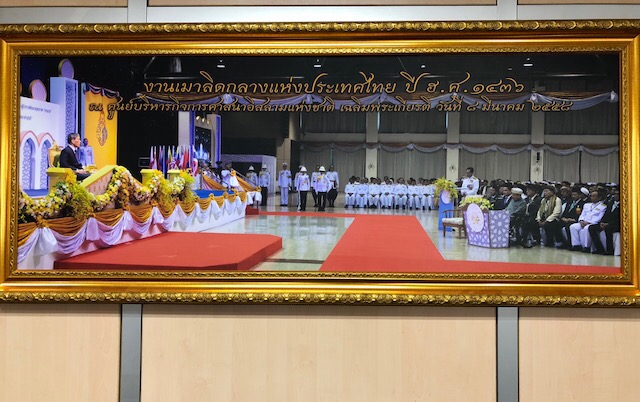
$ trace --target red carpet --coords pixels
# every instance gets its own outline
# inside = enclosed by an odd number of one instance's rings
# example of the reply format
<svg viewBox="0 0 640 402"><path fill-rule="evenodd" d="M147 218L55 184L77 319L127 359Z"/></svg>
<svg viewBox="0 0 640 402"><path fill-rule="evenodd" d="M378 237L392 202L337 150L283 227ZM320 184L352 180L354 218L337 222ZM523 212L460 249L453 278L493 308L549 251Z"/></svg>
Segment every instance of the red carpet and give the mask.
<svg viewBox="0 0 640 402"><path fill-rule="evenodd" d="M343 235L320 269L324 271L388 272L423 272L444 260L439 252L415 217L410 216L359 215Z"/></svg>
<svg viewBox="0 0 640 402"><path fill-rule="evenodd" d="M53 269L98 270L249 270L282 248L282 238L270 235L200 233L169 232L155 236L56 261Z"/></svg>
<svg viewBox="0 0 640 402"><path fill-rule="evenodd" d="M540 274L544 273L555 274L620 274L620 267L586 266L518 263L504 262L445 260L415 217L406 216L357 215L356 218L344 234L321 267L320 271L355 272L392 272L451 273L491 273ZM536 253L535 249L529 252ZM326 217L336 216L332 214Z"/></svg>

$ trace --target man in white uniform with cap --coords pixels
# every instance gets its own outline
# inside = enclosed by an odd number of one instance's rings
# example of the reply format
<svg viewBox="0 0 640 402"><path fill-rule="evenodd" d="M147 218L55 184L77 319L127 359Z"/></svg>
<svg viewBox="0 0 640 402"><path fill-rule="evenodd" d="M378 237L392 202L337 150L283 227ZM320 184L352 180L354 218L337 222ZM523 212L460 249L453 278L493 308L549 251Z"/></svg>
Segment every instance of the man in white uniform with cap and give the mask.
<svg viewBox="0 0 640 402"><path fill-rule="evenodd" d="M288 206L289 191L291 187L292 183L291 171L288 168L288 164L285 162L282 163L282 169L279 173L278 178L278 186L280 187L281 195L281 202L280 206Z"/></svg>
<svg viewBox="0 0 640 402"><path fill-rule="evenodd" d="M296 175L295 186L297 190L299 195L298 204L298 211L306 211L307 194L311 187L310 177L308 176L306 167L302 166L300 168L299 174Z"/></svg>
<svg viewBox="0 0 640 402"><path fill-rule="evenodd" d="M262 168L259 174L258 179L259 186L261 187L261 193L262 197L261 206L267 206L267 199L269 188L271 177L270 179L270 174L267 170L267 165L263 163Z"/></svg>
<svg viewBox="0 0 640 402"><path fill-rule="evenodd" d="M253 186L258 186L258 178L257 174L256 174L253 166L249 166L247 174L246 173L247 182Z"/></svg>
<svg viewBox="0 0 640 402"><path fill-rule="evenodd" d="M325 211L326 205L327 192L331 189L331 183L326 175L326 170L324 166L319 167L319 174L316 179L314 186L317 194L318 200L318 211Z"/></svg>

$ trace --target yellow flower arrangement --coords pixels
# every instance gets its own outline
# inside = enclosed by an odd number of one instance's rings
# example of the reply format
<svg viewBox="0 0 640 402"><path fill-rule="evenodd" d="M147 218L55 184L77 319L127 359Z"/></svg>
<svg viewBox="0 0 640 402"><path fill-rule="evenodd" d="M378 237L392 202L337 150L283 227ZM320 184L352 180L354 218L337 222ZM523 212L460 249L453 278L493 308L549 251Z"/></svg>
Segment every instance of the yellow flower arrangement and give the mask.
<svg viewBox="0 0 640 402"><path fill-rule="evenodd" d="M472 196L466 196L465 198L460 204L461 207L465 205L472 204L476 204L481 207L479 208L486 209L492 209L493 207L490 201L481 196L475 195L476 196L470 195Z"/></svg>
<svg viewBox="0 0 640 402"><path fill-rule="evenodd" d="M177 200L192 202L196 200L197 196L191 189L196 180L184 171L170 183L163 177L161 172L156 171L147 186L141 184L125 167L117 166L114 170L105 192L97 195L90 193L76 181L75 175L70 175L65 181L58 183L48 195L42 198L34 200L21 190L19 200L19 222L32 222L64 216L73 216L79 219L85 219L93 214L106 208L110 203L115 202L117 207L128 209L130 204L149 204L163 206L165 210L171 210Z"/></svg>
<svg viewBox="0 0 640 402"><path fill-rule="evenodd" d="M448 191L453 199L458 198L458 191L455 185L455 183L443 177L437 179L434 183L435 188L436 192L436 197L438 197L442 191Z"/></svg>

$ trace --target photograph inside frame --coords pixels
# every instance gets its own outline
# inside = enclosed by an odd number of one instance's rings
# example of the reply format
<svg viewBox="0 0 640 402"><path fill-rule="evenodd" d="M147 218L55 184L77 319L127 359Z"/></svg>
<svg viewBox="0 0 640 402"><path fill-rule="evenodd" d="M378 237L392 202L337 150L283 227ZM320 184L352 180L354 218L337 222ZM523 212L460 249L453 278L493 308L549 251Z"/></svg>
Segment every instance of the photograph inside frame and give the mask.
<svg viewBox="0 0 640 402"><path fill-rule="evenodd" d="M615 275L621 273L620 202L620 54L615 52L509 53L288 56L225 55L20 56L18 253L17 270L49 270L55 272L100 271L250 272L265 271L448 274Z"/></svg>

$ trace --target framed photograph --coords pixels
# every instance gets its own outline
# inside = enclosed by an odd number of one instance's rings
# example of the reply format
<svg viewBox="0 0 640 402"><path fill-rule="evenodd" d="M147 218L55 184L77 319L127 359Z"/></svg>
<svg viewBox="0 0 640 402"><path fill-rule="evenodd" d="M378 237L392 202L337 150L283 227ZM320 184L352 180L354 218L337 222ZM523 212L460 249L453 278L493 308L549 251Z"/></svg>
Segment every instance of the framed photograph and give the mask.
<svg viewBox="0 0 640 402"><path fill-rule="evenodd" d="M559 21L259 24L0 25L0 253L0 302L332 303L336 304L640 306L638 270L638 140L640 133L640 21Z"/></svg>

